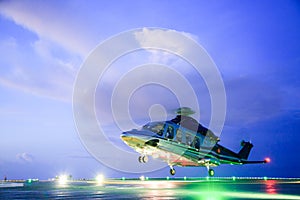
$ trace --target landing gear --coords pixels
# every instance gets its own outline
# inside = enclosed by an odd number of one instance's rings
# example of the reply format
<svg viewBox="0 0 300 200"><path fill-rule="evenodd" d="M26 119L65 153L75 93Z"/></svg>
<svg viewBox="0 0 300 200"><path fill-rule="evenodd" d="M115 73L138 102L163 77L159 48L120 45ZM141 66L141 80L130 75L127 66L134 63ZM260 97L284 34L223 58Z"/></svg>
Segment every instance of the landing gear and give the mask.
<svg viewBox="0 0 300 200"><path fill-rule="evenodd" d="M214 170L212 169L208 169L208 175L211 177L215 176L214 175Z"/></svg>
<svg viewBox="0 0 300 200"><path fill-rule="evenodd" d="M147 163L148 161L148 157L144 155L143 156L139 156L138 159L139 162L142 163Z"/></svg>
<svg viewBox="0 0 300 200"><path fill-rule="evenodd" d="M215 174L213 169L211 169L209 165L206 165L206 169L207 167L209 177L213 177L214 175Z"/></svg>
<svg viewBox="0 0 300 200"><path fill-rule="evenodd" d="M170 173L173 177L175 175L176 171L172 166L170 169Z"/></svg>

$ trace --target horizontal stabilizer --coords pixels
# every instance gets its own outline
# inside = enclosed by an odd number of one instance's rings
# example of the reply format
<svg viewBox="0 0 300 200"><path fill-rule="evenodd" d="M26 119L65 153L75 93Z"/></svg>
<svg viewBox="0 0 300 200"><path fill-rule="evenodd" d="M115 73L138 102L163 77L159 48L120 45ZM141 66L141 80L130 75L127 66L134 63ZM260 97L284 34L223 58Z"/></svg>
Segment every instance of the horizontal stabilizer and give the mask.
<svg viewBox="0 0 300 200"><path fill-rule="evenodd" d="M261 161L244 161L241 163L246 164L255 164L268 163L270 162L270 158L266 158L265 160Z"/></svg>

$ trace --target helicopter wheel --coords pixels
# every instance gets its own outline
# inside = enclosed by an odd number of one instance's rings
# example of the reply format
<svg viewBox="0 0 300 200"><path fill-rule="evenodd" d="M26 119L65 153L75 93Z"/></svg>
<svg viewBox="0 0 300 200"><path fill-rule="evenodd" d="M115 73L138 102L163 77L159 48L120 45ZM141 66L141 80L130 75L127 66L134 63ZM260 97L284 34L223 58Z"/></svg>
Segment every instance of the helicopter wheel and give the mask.
<svg viewBox="0 0 300 200"><path fill-rule="evenodd" d="M138 159L139 162L142 163L142 156L139 156Z"/></svg>
<svg viewBox="0 0 300 200"><path fill-rule="evenodd" d="M215 176L214 175L214 170L213 169L209 169L208 171L208 175L211 177Z"/></svg>
<svg viewBox="0 0 300 200"><path fill-rule="evenodd" d="M170 173L173 177L174 176L176 172L174 168L172 168L170 169Z"/></svg>
<svg viewBox="0 0 300 200"><path fill-rule="evenodd" d="M139 162L142 163L147 163L148 161L148 157L146 156L139 156L138 159Z"/></svg>
<svg viewBox="0 0 300 200"><path fill-rule="evenodd" d="M142 156L142 161L143 163L147 163L148 161L148 157L146 156Z"/></svg>

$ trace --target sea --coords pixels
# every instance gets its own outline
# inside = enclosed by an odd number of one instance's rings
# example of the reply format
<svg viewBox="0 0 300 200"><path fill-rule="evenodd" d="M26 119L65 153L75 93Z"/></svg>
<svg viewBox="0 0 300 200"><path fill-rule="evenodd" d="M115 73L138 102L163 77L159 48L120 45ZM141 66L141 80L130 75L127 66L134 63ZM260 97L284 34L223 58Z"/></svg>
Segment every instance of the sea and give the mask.
<svg viewBox="0 0 300 200"><path fill-rule="evenodd" d="M41 180L29 180L22 182L0 182L0 199L81 199L170 199L201 199L208 200L243 199L300 199L300 179L258 178L240 178L236 177L222 178L185 178L178 179L164 178L152 178L144 177L136 179L128 179L124 178L118 179L107 179L100 182L95 180L70 180L63 182L55 180L39 181Z"/></svg>

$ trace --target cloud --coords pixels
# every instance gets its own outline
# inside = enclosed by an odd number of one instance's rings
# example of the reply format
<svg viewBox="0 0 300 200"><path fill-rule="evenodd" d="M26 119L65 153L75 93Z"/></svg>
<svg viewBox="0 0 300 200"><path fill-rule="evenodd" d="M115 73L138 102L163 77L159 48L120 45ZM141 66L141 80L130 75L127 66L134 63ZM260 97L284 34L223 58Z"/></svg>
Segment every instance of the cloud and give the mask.
<svg viewBox="0 0 300 200"><path fill-rule="evenodd" d="M142 31L138 31L135 33L135 37L138 42L139 42L141 46L148 47L159 46L165 49L174 49L176 53L181 53L185 50L184 48L185 46L181 38L176 37L179 35L175 34L171 34L176 32L172 30L162 30L158 29L154 30L146 28L145 27ZM166 39L165 35L168 34L172 36L167 39Z"/></svg>
<svg viewBox="0 0 300 200"><path fill-rule="evenodd" d="M98 115L102 116L99 120L106 124L112 123L114 120L111 114L111 100L113 88L118 90L114 98L118 100L117 106L122 107L126 106L126 102L130 100L128 109L135 122L137 122L142 119L149 119L149 110L152 105L159 104L163 106L168 114L175 115L171 111L179 107L178 97L180 97L184 106L192 107L194 110L198 110L190 91L194 91L196 96L201 103L202 112L209 110L210 105L208 92L204 81L199 73L195 70L193 66L180 57L172 53L164 51L151 49L146 49L143 51L139 51L123 56L113 63L105 73L100 82L97 89L96 98ZM169 30L149 29L145 28L140 31L135 32L135 38L141 47L145 47L159 46L168 49L172 48L177 54L186 53L192 53L193 49L178 37L174 30ZM118 112L120 120L124 120L124 124L132 125L126 122L127 116L125 112L121 109L114 109ZM159 83L167 87L160 86L154 84L142 87L144 85L136 84L147 80ZM128 90L134 88L134 83L136 87L140 87L135 93L133 90L129 100L128 96ZM206 122L211 118L209 113L207 116L203 115L201 119L206 118ZM181 33L189 37L198 38L189 33ZM136 70L145 64L149 64L141 70ZM151 64L148 63L156 63L159 65ZM167 33L170 37L166 38ZM153 116L151 117L158 118L158 116ZM177 94L172 94L173 91ZM197 112L197 115L201 113Z"/></svg>
<svg viewBox="0 0 300 200"><path fill-rule="evenodd" d="M4 1L0 3L0 14L10 20L14 20L15 24L11 23L10 26L20 26L26 29L19 29L18 35L27 35L29 31L37 34L38 38L24 38L12 34L0 41L0 52L2 56L0 63L0 85L9 88L14 89L37 96L43 97L66 102L71 102L71 97L73 89L73 83L82 60L93 46L89 39L85 30L79 23L71 23L77 19L71 17L75 15L66 15L64 9L69 3L62 3L59 5L50 3L36 2L34 5L25 1L19 2ZM66 12L73 12L68 8Z"/></svg>
<svg viewBox="0 0 300 200"><path fill-rule="evenodd" d="M6 17L13 20L16 24L20 25L25 28L36 33L41 39L47 39L61 45L70 51L80 54L81 56L85 56L90 50L93 46L86 36L87 34L86 29L82 27L77 23L72 23L74 15L67 15L65 12L69 13L74 11L66 9L67 5L60 3L59 5L50 3L40 2L36 2L33 4L26 1L5 1L1 3L0 9L0 13Z"/></svg>
<svg viewBox="0 0 300 200"><path fill-rule="evenodd" d="M29 41L24 42L21 44L15 39L10 37L8 39L0 41L0 51L3 58L0 62L1 69L0 72L0 85L5 86L3 87L14 89L37 96L45 97L66 102L71 102L71 98L73 85L78 68L81 63L81 59L77 56L65 51L57 45L50 41L44 40L37 40L33 42ZM26 50L24 51L25 46L26 46Z"/></svg>
<svg viewBox="0 0 300 200"><path fill-rule="evenodd" d="M149 47L158 46L163 49L171 49L176 53L180 55L181 55L188 52L192 50L185 42L180 35L174 33L178 32L174 30L151 29L145 28L143 28L142 31L138 31L135 33L135 37L137 41L143 47ZM159 54L159 50L155 50L149 49L148 51L152 53L152 57L150 57L153 62L157 62L161 64L170 64L171 60L173 62L179 59L181 59L180 58L170 53L162 51ZM190 33L184 32L180 32L181 34L186 36L187 37L196 41L199 40L197 36ZM166 35L168 35L167 39L166 40Z"/></svg>
<svg viewBox="0 0 300 200"><path fill-rule="evenodd" d="M32 163L34 159L33 155L32 155L28 153L24 152L22 153L18 153L16 156L16 158L20 161L27 163Z"/></svg>

